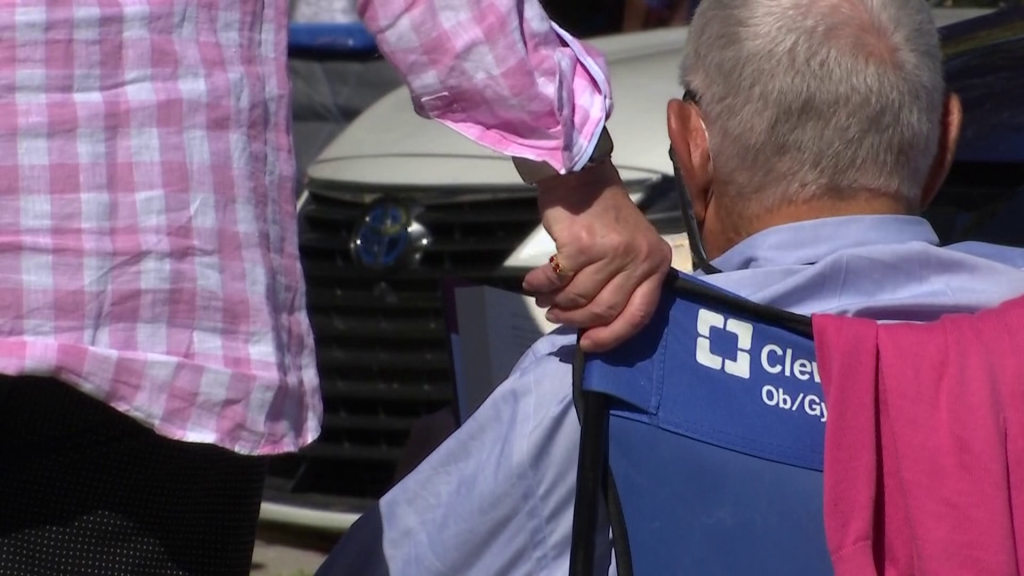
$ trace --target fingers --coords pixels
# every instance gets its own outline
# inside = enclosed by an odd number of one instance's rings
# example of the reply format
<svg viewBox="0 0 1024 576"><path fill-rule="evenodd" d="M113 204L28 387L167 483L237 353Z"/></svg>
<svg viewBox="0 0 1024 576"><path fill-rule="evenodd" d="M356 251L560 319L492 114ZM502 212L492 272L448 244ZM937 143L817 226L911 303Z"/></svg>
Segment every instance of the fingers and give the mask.
<svg viewBox="0 0 1024 576"><path fill-rule="evenodd" d="M578 302L574 307L581 307L593 299L603 286L614 274L603 274L604 281L594 287L594 279L586 280L586 276L593 276L594 272L586 272L585 277L585 284L588 288L586 294L581 298L568 295L562 296L557 304L554 299L562 294L566 286L575 286L579 275L574 273L557 273L552 265L548 264L537 267L530 271L524 278L523 287L524 291L537 297L538 305L542 307L548 307L554 304L559 307L563 307L562 301L571 302ZM558 256L560 263L566 271L574 271L589 270L596 259L580 253L569 256L559 252Z"/></svg>
<svg viewBox="0 0 1024 576"><path fill-rule="evenodd" d="M544 299L546 305L562 311L573 311L587 307L608 287L617 279L630 280L632 275L628 271L624 271L615 263L605 260L584 268L560 289ZM611 321L625 305L627 296L623 295L621 299L621 304L611 317L606 321ZM628 289L632 289L639 284L642 278L636 278Z"/></svg>
<svg viewBox="0 0 1024 576"><path fill-rule="evenodd" d="M653 315L660 299L663 282L669 267L667 263L671 256L671 250L666 243L663 251L655 251L642 260L647 264L622 270L603 287L599 287L600 293L583 307L571 310L552 308L547 312L550 321L586 329L581 341L581 346L585 352L601 352L613 348L640 331ZM575 280L562 291L572 290ZM558 294L550 296L552 302Z"/></svg>
<svg viewBox="0 0 1024 576"><path fill-rule="evenodd" d="M644 282L653 277L660 283L669 268L671 257L671 248L658 238L653 249L635 251L634 259L622 261L612 258L601 260L583 270L561 289L538 298L538 306L550 308L548 316L550 321L582 328L589 328L610 324L626 307L633 292Z"/></svg>
<svg viewBox="0 0 1024 576"><path fill-rule="evenodd" d="M622 267L605 259L582 268L578 274L559 274L550 266L542 266L529 271L523 283L525 292L535 296L537 305L543 308L554 308L560 310L576 310L588 306L614 278L622 274ZM623 307L625 303L625 297L623 297Z"/></svg>
<svg viewBox="0 0 1024 576"><path fill-rule="evenodd" d="M548 321L586 330L580 345L587 352L604 351L614 347L635 334L649 321L656 309L663 281L671 262L672 250L630 202L629 208L636 212L637 222L622 222L623 214L630 215L629 211L618 210L611 216L596 213L592 218L612 221L612 228L602 227L599 234L572 228L559 248L558 259L566 268L577 273L573 275L556 273L551 265L540 266L528 273L523 282L523 289L536 297L538 306L548 309Z"/></svg>
<svg viewBox="0 0 1024 576"><path fill-rule="evenodd" d="M607 351L637 334L650 320L655 312L661 295L663 278L665 274L661 273L646 280L634 291L625 307L621 312L611 323L586 330L580 339L580 346L583 351L589 353L597 353Z"/></svg>
<svg viewBox="0 0 1024 576"><path fill-rule="evenodd" d="M579 328L589 328L608 324L615 320L627 305L631 294L638 285L642 282L643 278L629 273L622 273L596 287L597 295L580 305L569 308L553 306L548 310L547 317L549 321L560 324L564 324ZM553 295L552 300L555 300L574 287L576 279L559 294Z"/></svg>
<svg viewBox="0 0 1024 576"><path fill-rule="evenodd" d="M554 271L550 265L545 264L530 271L524 278L523 287L524 291L530 294L541 296L548 296L567 285L572 278L571 276L559 275Z"/></svg>

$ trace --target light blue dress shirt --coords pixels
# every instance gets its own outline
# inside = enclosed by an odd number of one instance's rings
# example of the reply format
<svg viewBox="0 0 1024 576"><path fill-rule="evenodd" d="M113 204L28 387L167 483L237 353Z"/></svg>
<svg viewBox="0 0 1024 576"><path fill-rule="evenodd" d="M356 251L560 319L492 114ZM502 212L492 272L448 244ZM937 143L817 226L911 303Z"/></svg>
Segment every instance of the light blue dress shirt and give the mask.
<svg viewBox="0 0 1024 576"><path fill-rule="evenodd" d="M541 339L525 354L507 379L461 428L379 502L378 508L364 516L341 541L319 572L323 576L564 576L568 571L579 427L572 396L572 359L575 335L566 331L557 331ZM893 320L925 321L950 311L977 311L1024 294L1024 250L974 243L938 248L936 235L925 219L903 216L857 216L816 220L776 227L748 238L713 263L724 272L704 279L752 300L804 314L824 312ZM615 573L609 545L599 551L601 573Z"/></svg>

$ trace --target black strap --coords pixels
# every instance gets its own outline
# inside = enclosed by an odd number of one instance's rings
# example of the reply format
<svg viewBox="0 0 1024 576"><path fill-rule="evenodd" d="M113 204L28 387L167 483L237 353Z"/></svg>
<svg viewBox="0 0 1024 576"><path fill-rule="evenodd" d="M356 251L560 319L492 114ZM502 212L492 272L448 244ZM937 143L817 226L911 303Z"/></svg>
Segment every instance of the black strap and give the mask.
<svg viewBox="0 0 1024 576"><path fill-rule="evenodd" d="M698 303L720 312L729 312L755 318L764 323L773 325L800 336L813 340L812 322L810 317L757 303L746 299L719 291L718 289L696 281L684 274L679 275L668 281L669 290L691 302Z"/></svg>
<svg viewBox="0 0 1024 576"><path fill-rule="evenodd" d="M606 465L607 479L606 499L612 535L612 540L618 576L633 576L633 567L629 537L621 502L610 466Z"/></svg>
<svg viewBox="0 0 1024 576"><path fill-rule="evenodd" d="M579 347L577 338L577 346L573 364L573 389L574 401L581 428L581 434L577 470L577 482L574 507L570 567L570 576L594 576L595 536L598 519L601 489L607 469L607 396L602 394L584 394L582 388L585 355Z"/></svg>
<svg viewBox="0 0 1024 576"><path fill-rule="evenodd" d="M605 537L596 533L598 520L601 490L605 491L605 500L612 532L612 542L619 576L632 576L632 560L625 520L613 474L607 460L608 446L608 397L603 394L584 393L582 387L585 364L585 355L579 347L578 342L573 364L573 394L577 415L581 423L581 439L577 470L577 487L574 508L570 570L570 576L593 576L595 568L596 539Z"/></svg>

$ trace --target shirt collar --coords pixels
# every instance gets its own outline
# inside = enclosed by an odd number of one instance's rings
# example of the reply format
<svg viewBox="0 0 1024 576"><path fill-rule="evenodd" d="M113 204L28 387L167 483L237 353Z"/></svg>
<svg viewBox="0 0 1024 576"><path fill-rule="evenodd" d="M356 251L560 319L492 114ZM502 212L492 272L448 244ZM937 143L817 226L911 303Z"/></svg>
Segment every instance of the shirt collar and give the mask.
<svg viewBox="0 0 1024 576"><path fill-rule="evenodd" d="M873 215L869 216L850 216L818 219L777 226L764 230L745 239L711 263L724 272L747 269L812 264L836 252L853 248L891 244L902 244L916 242L938 245L939 240L931 225L923 218L911 216L891 215Z"/></svg>

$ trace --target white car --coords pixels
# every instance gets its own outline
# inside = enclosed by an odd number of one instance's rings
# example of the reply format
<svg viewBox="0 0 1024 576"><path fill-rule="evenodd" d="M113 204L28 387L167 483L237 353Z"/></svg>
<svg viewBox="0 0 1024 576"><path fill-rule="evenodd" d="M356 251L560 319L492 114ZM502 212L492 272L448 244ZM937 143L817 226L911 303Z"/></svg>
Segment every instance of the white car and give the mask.
<svg viewBox="0 0 1024 576"><path fill-rule="evenodd" d="M322 516L313 522L341 528L389 487L412 421L451 403L453 390L440 284L447 277L516 289L526 269L543 264L555 248L539 224L535 192L521 182L510 161L475 144L438 123L423 120L414 114L407 89L392 91L356 119L311 165L300 201L300 242L308 286L308 309L316 336L326 415L322 438L298 456L281 458L271 467L269 506L316 508L336 515L335 520ZM614 161L637 203L676 248L676 267L687 268L690 260L668 150L665 117L666 102L680 95L678 66L687 28L669 28L602 38L591 42L606 54L615 100L615 112L608 125L616 143ZM979 15L983 10L936 10L939 25Z"/></svg>

